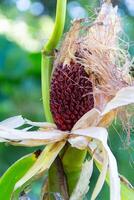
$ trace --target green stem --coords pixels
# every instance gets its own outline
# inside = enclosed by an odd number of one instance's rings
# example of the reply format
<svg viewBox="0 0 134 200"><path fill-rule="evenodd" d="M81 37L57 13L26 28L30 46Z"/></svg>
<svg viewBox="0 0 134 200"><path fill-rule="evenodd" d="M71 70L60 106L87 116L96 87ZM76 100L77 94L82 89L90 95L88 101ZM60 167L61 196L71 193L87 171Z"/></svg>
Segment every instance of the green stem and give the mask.
<svg viewBox="0 0 134 200"><path fill-rule="evenodd" d="M67 0L57 0L56 18L53 32L50 38L46 44L45 45L42 51L42 59L41 70L42 88L42 93L43 103L46 120L46 121L51 122L53 122L52 115L50 109L50 80L53 64L54 54L54 50L56 47L63 33L65 21L66 11L66 6Z"/></svg>
<svg viewBox="0 0 134 200"><path fill-rule="evenodd" d="M64 200L68 200L69 199L67 183L66 182L66 178L64 174L64 170L63 167L62 162L59 156L58 156L55 161L52 165L49 170L49 192L51 192L49 196L50 196L50 200L55 200L54 195L55 193L59 192L59 193L62 197Z"/></svg>
<svg viewBox="0 0 134 200"><path fill-rule="evenodd" d="M66 174L67 181L68 185L68 189L69 195L71 195L76 186L77 183L79 179L82 167L82 165L86 157L87 151L85 150L81 150L71 147L71 145L69 145L69 146L65 152L63 157L62 160L63 165L65 174Z"/></svg>
<svg viewBox="0 0 134 200"><path fill-rule="evenodd" d="M66 13L66 8L67 0L57 0L56 18L55 22L54 29L50 38L46 44L44 46L42 52L41 74L42 88L42 94L43 104L45 116L47 122L53 122L53 120L50 108L50 86L51 76L53 65L54 55L54 51L63 33L65 21ZM67 190L65 186L61 185L61 181L62 179L64 183L64 175L59 173L58 172L59 161L58 158L57 158L50 168L49 171L49 184L48 188L49 192L49 199L53 199L52 195L51 197L51 192L59 192L66 200L67 194ZM61 168L63 167L60 164Z"/></svg>
<svg viewBox="0 0 134 200"><path fill-rule="evenodd" d="M66 12L66 8L67 0L57 0L56 16L55 22L54 29L50 38L46 44L43 49L44 52L47 53L51 54L56 47L63 33L64 26L65 22Z"/></svg>
<svg viewBox="0 0 134 200"><path fill-rule="evenodd" d="M42 87L42 94L43 102L44 110L47 123L48 122L53 122L52 113L51 115L50 106L50 81L51 73L53 65L53 56L50 56L42 55L42 60L41 71Z"/></svg>

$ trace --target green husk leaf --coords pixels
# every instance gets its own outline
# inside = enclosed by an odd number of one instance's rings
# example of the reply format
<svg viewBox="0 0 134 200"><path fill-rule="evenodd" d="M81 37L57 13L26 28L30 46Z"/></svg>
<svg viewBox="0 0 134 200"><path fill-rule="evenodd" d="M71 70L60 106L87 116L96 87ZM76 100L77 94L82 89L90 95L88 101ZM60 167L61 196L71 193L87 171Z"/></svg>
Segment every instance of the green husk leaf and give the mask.
<svg viewBox="0 0 134 200"><path fill-rule="evenodd" d="M22 178L33 165L37 159L36 154L34 153L27 155L23 157L14 163L4 174L1 178L0 181L0 199L3 200L11 200L11 199L14 189L15 184Z"/></svg>

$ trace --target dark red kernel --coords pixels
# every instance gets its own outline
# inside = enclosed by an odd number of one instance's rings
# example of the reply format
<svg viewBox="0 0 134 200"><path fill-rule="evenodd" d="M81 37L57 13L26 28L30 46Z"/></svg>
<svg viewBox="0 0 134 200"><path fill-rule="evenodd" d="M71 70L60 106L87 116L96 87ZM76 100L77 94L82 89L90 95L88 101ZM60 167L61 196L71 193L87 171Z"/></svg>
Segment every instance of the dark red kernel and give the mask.
<svg viewBox="0 0 134 200"><path fill-rule="evenodd" d="M71 62L70 65L66 65L64 66L61 64L57 66L53 74L51 83L50 100L50 106L54 121L59 129L64 131L66 130L70 131L76 122L87 112L92 109L94 105L94 101L92 91L92 83L91 83L87 74L84 69L80 64Z"/></svg>

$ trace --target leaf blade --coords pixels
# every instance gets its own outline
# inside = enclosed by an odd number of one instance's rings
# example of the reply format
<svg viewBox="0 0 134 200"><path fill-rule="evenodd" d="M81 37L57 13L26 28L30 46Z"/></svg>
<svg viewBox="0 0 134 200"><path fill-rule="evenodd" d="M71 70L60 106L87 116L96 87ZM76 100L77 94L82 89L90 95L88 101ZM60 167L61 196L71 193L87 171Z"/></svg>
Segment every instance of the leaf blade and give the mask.
<svg viewBox="0 0 134 200"><path fill-rule="evenodd" d="M134 196L134 189L129 187L126 183L125 185L125 182L120 180L121 188L121 200L133 200ZM98 169L100 172L102 167L99 161L95 158L94 160L97 168L98 168ZM110 181L109 178L109 172L107 172L106 181L109 186Z"/></svg>
<svg viewBox="0 0 134 200"><path fill-rule="evenodd" d="M14 187L17 181L24 176L24 175L31 167L35 162L37 158L36 157L35 153L33 153L26 156L25 156L14 163L4 174L1 178L0 181L0 199L9 200L10 200L14 189Z"/></svg>

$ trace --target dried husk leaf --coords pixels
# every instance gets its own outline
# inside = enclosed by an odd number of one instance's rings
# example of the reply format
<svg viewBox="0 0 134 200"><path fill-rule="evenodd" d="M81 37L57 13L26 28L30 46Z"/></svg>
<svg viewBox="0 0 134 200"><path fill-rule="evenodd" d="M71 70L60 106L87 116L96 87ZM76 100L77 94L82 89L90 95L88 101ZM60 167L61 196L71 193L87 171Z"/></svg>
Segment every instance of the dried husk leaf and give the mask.
<svg viewBox="0 0 134 200"><path fill-rule="evenodd" d="M109 162L110 181L110 200L117 199L115 200L120 200L120 181L119 181L117 165L116 160L107 144L107 140L108 134L107 130L104 128L96 127L92 127L90 128L78 130L74 130L73 133L74 134L83 136L96 139L96 140L100 141L107 154ZM78 142L77 144L77 149L78 147ZM99 187L98 190L100 189Z"/></svg>
<svg viewBox="0 0 134 200"><path fill-rule="evenodd" d="M73 147L83 150L87 148L89 141L89 139L84 137L85 136L74 136L72 135L68 140L68 141L71 145Z"/></svg>
<svg viewBox="0 0 134 200"><path fill-rule="evenodd" d="M117 108L131 104L133 104L134 102L134 86L131 86L123 88L122 89L118 91L115 97L110 101L109 101L101 114L101 116L104 116L105 115L112 110L116 109Z"/></svg>
<svg viewBox="0 0 134 200"><path fill-rule="evenodd" d="M72 129L73 130L81 129L82 127L82 129L92 126L96 126L100 120L100 114L99 110L98 110L94 108L85 114L77 121Z"/></svg>
<svg viewBox="0 0 134 200"><path fill-rule="evenodd" d="M111 110L110 112L103 116L100 115L100 120L97 126L100 127L109 127L110 125L117 116L118 112L118 110Z"/></svg>
<svg viewBox="0 0 134 200"><path fill-rule="evenodd" d="M81 21L83 20L76 20L72 22L72 25L68 33L67 33L63 43L62 44L60 49L61 49L54 63L54 67L56 67L59 63L63 63L63 65L70 64L71 59L74 59L75 58L74 54L75 54L77 48L77 44L76 42L79 36L79 32L81 25Z"/></svg>
<svg viewBox="0 0 134 200"><path fill-rule="evenodd" d="M109 163L108 156L108 155L105 149L104 148L103 146L102 148L103 152L103 156L102 169L101 171L98 179L93 192L91 198L91 200L95 200L98 195L100 192L104 184L106 177L108 166L108 161Z"/></svg>
<svg viewBox="0 0 134 200"><path fill-rule="evenodd" d="M69 200L83 200L81 199L85 196L89 189L90 178L91 178L93 170L93 160L92 158L89 162L88 160L83 164L82 169L80 176L80 177L77 184L75 189L72 194Z"/></svg>
<svg viewBox="0 0 134 200"><path fill-rule="evenodd" d="M49 169L49 168L59 153L62 148L64 147L65 143L66 142L58 142L53 144L47 145L38 158L36 162L30 169L23 178L19 180L15 186L14 190L18 189L20 187L32 178L35 178L36 176Z"/></svg>
<svg viewBox="0 0 134 200"><path fill-rule="evenodd" d="M19 130L10 128L0 125L0 142L6 141L7 143L11 143L15 145L30 146L37 146L44 145L50 143L52 143L63 140L67 137L67 133L65 133L56 129L57 130L50 129L50 130L36 131L31 131Z"/></svg>
<svg viewBox="0 0 134 200"><path fill-rule="evenodd" d="M23 120L25 120L25 124L26 124L38 127L47 129L48 127L48 129L51 128L56 129L57 128L55 124L47 122L34 122L30 120L26 119Z"/></svg>
<svg viewBox="0 0 134 200"><path fill-rule="evenodd" d="M0 125L10 128L17 128L25 124L25 122L22 116L20 115L21 116L17 116L11 117L7 119L0 122Z"/></svg>

